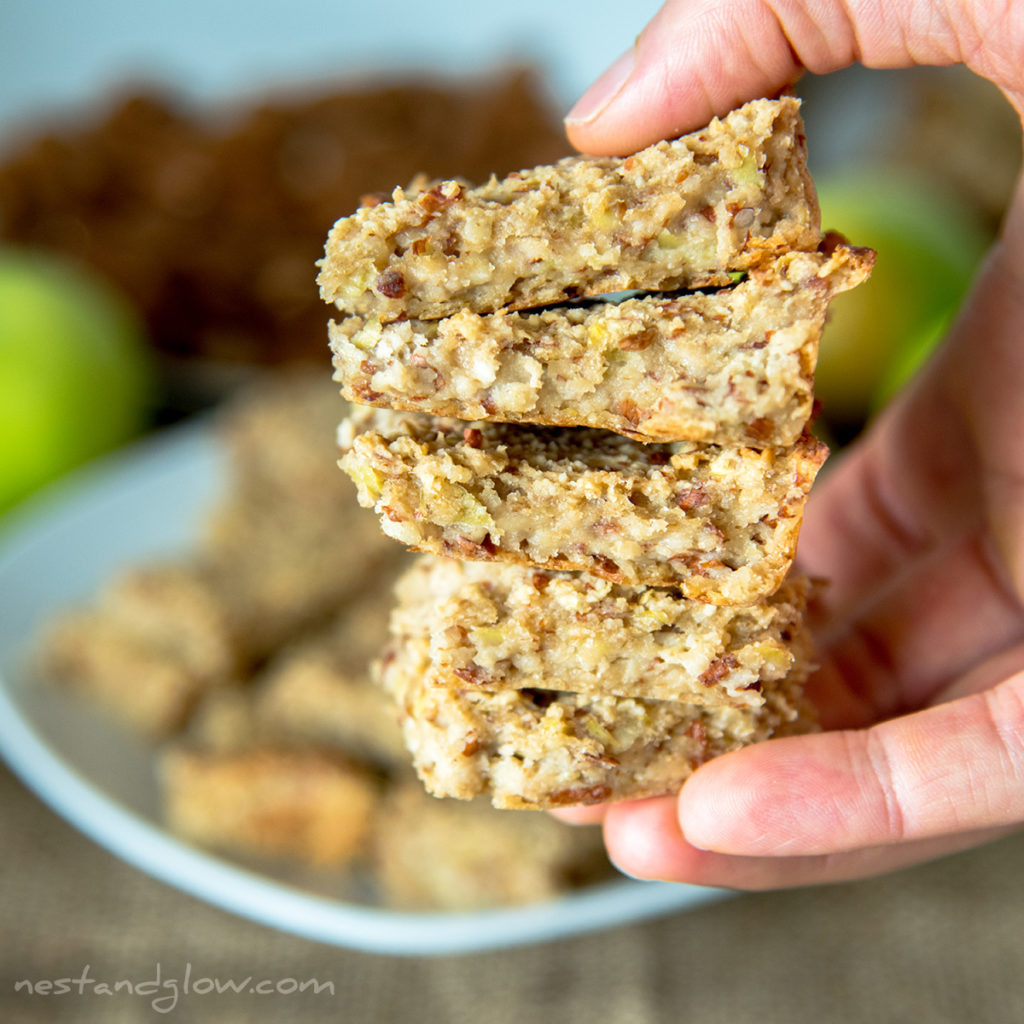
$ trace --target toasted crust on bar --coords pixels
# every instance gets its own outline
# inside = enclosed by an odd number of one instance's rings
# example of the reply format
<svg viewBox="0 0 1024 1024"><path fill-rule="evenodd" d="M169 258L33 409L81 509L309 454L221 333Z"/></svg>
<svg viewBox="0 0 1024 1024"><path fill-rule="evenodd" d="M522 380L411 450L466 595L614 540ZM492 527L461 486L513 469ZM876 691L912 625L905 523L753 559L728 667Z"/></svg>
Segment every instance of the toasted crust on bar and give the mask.
<svg viewBox="0 0 1024 1024"><path fill-rule="evenodd" d="M384 322L406 317L438 319L465 307L479 313L534 307L577 297L630 289L667 290L728 283L728 273L754 267L789 249L813 250L820 241L817 201L808 171L798 99L756 100L675 141L662 141L628 158L573 157L471 188L452 180L415 193L396 188L390 201L362 209L336 223L329 234L318 280L322 298L343 312L378 316Z"/></svg>
<svg viewBox="0 0 1024 1024"><path fill-rule="evenodd" d="M452 689L556 689L594 696L638 697L714 706L757 707L765 704L765 691L798 667L806 675L812 646L803 621L810 584L806 578L790 578L773 596L750 606L724 607L688 600L672 589L622 586L590 575L422 556L399 582L391 629L402 635L416 631L417 623L430 622L430 653L435 681Z"/></svg>
<svg viewBox="0 0 1024 1024"><path fill-rule="evenodd" d="M787 684L774 687L761 708L706 708L690 704L632 698L590 697L551 690L450 690L435 684L428 637L421 633L398 637L379 665L380 679L401 707L405 738L421 781L434 796L467 799L487 793L496 807L509 808L547 808L654 796L672 792L706 759L775 736L813 730L813 714L801 697L799 672L793 671Z"/></svg>
<svg viewBox="0 0 1024 1024"><path fill-rule="evenodd" d="M791 448L777 451L695 444L645 445L609 432L577 428L544 428L432 418L424 415L371 409L358 411L340 428L341 466L357 484L360 504L377 510L384 532L417 550L479 560L499 560L547 568L583 570L620 583L677 586L685 596L719 605L754 602L778 588L792 563L806 495L827 450L808 436Z"/></svg>
<svg viewBox="0 0 1024 1024"><path fill-rule="evenodd" d="M875 260L872 251L837 245L828 252L791 252L752 272L731 289L671 297L655 296L539 312L482 315L463 310L443 320L384 323L355 316L329 326L336 376L346 398L358 403L460 418L607 429L644 441L690 440L762 446L786 446L796 442L811 416L818 344L832 296L865 281Z"/></svg>

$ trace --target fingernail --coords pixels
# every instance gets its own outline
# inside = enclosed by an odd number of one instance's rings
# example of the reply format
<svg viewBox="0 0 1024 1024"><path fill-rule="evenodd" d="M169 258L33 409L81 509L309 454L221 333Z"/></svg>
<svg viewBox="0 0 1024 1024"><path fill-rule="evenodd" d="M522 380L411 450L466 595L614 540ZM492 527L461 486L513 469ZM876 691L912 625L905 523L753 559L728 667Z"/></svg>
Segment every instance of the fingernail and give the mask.
<svg viewBox="0 0 1024 1024"><path fill-rule="evenodd" d="M582 123L592 121L599 117L620 92L632 73L635 63L634 48L632 47L606 69L577 102L565 117L567 123Z"/></svg>

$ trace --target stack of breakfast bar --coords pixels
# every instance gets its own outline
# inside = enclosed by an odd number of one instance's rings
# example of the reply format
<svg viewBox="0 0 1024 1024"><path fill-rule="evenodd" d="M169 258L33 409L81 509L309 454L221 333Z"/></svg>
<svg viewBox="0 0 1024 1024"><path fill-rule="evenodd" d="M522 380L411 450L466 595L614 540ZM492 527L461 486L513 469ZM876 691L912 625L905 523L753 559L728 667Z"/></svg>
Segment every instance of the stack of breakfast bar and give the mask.
<svg viewBox="0 0 1024 1024"><path fill-rule="evenodd" d="M376 509L385 533L424 554L401 580L379 676L399 705L405 737L420 777L434 795L469 798L486 792L497 806L538 808L649 796L674 790L702 761L749 743L815 728L802 688L814 662L804 617L811 584L791 571L804 503L827 451L809 432L818 344L831 298L868 277L874 254L822 235L796 98L753 101L698 131L621 159L573 157L471 188L458 181L416 185L334 224L319 275L322 296L344 315L329 327L337 379L358 410L340 427L341 466L356 483L360 504Z"/></svg>

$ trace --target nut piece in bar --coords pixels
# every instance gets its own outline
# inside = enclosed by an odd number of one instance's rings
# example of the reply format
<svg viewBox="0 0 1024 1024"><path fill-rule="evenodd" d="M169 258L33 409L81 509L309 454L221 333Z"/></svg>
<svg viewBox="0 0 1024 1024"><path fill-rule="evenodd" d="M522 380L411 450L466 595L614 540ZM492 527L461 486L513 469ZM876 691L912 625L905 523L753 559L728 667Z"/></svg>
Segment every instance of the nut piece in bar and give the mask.
<svg viewBox="0 0 1024 1024"><path fill-rule="evenodd" d="M404 320L384 325L379 318L351 317L329 326L335 369L345 397L358 403L460 418L608 429L646 442L683 440L779 447L796 443L811 415L818 344L832 296L860 284L870 274L874 253L838 244L825 251L789 253L749 272L747 278L729 289L672 296L649 296L542 311L480 315L464 309L441 321Z"/></svg>
<svg viewBox="0 0 1024 1024"><path fill-rule="evenodd" d="M419 623L428 622L432 678L450 689L557 689L594 696L642 697L711 706L758 707L765 703L765 692L797 668L806 675L813 649L803 619L810 586L807 578L791 577L773 596L748 606L715 606L685 599L674 589L623 586L588 574L552 571L514 565L461 561L427 555L418 560L398 583L392 629L400 635L415 632Z"/></svg>
<svg viewBox="0 0 1024 1024"><path fill-rule="evenodd" d="M390 201L367 207L337 222L329 233L319 275L321 297L345 314L375 315L385 322L403 318L440 319L464 308L479 313L528 308L586 296L631 289L668 290L729 283L729 272L752 268L787 250L814 250L820 242L819 214L813 184L809 178L798 99L752 101L700 130L671 141L662 141L627 158L572 157L471 188L453 179L419 191L396 189Z"/></svg>
<svg viewBox="0 0 1024 1024"><path fill-rule="evenodd" d="M619 583L676 586L686 597L717 604L749 604L777 590L792 564L806 497L827 450L808 435L788 449L757 449L686 442L646 445L610 432L580 428L549 428L456 420L364 408L343 423L339 431L343 468L357 485L360 504L377 510L384 533L417 550L477 560L498 560L555 569L583 570Z"/></svg>

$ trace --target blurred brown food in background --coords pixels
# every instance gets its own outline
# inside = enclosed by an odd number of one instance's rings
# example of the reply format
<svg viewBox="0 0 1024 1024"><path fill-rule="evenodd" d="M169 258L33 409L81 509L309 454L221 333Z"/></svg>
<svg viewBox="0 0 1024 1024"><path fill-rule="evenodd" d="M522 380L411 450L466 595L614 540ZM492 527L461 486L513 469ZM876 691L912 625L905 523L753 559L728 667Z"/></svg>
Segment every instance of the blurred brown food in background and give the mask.
<svg viewBox="0 0 1024 1024"><path fill-rule="evenodd" d="M984 229L994 234L1003 218L1021 169L1021 133L1018 115L996 86L961 67L906 77L909 111L903 133L894 133L883 148L883 156L894 168L905 169L933 182L961 200L975 214Z"/></svg>
<svg viewBox="0 0 1024 1024"><path fill-rule="evenodd" d="M117 285L142 311L154 346L165 356L165 370L181 369L183 359L215 364L280 364L318 359L326 366L326 311L315 290L315 266L331 223L354 210L365 193L389 192L422 172L429 176L479 179L556 159L568 150L558 117L534 72L516 68L473 81L399 81L281 94L246 107L197 109L155 91L135 90L93 118L52 124L32 136L9 140L0 157L0 241L43 248L76 257Z"/></svg>

